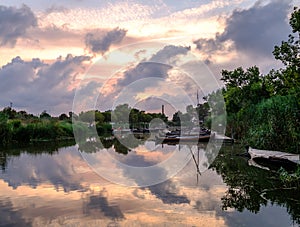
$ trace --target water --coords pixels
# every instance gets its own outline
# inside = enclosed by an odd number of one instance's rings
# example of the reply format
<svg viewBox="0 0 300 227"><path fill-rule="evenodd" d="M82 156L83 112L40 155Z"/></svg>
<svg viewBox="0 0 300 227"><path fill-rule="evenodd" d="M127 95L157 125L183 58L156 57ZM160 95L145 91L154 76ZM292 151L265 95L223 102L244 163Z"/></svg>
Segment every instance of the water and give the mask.
<svg viewBox="0 0 300 227"><path fill-rule="evenodd" d="M174 176L160 184L141 187L130 187L112 183L94 172L98 162L88 164L83 158L93 157L97 161L106 152L119 162L139 167L151 166L168 160L180 145L156 145L151 142L142 143L129 150L113 141L105 141L103 149L87 149L91 144L75 145L71 143L59 144L41 144L23 148L2 150L0 154L0 162L2 169L0 176L0 226L158 226L294 226L298 226L300 210L300 192L294 189L281 189L281 185L274 173L254 167L248 165L247 160L234 154L243 152L238 146L224 145L215 160L213 153L202 156L211 148L206 144L191 147L192 152L183 155L190 158L188 164ZM114 163L106 163L105 169L109 172L117 173L120 179L129 179L136 184L144 183L135 176L123 171ZM181 153L186 152L183 144L180 149ZM209 170L205 167L209 164ZM200 156L198 161L198 150Z"/></svg>

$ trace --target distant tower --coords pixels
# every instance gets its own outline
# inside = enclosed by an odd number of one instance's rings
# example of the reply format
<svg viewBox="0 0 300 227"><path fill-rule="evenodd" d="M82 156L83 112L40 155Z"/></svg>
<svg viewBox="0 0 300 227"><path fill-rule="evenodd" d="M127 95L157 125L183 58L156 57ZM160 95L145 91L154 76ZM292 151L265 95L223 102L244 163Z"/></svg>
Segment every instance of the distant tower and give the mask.
<svg viewBox="0 0 300 227"><path fill-rule="evenodd" d="M162 105L162 115L164 115L164 105Z"/></svg>

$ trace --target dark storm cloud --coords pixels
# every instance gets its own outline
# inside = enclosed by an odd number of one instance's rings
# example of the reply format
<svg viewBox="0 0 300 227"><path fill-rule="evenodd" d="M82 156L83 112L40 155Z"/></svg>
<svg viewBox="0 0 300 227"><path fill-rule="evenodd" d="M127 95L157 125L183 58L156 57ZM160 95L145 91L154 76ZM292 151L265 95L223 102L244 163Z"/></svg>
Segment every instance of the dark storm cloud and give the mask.
<svg viewBox="0 0 300 227"><path fill-rule="evenodd" d="M290 6L291 1L283 1L275 0L263 6L259 0L252 8L241 10L235 10L232 14L226 21L226 25L223 33L216 35L215 39L199 39L194 42L200 51L209 55L216 51L223 51L225 48L224 43L227 41L232 41L235 48L239 51L254 55L271 56L274 45L279 44L286 36L289 32L289 26L287 22L287 16Z"/></svg>
<svg viewBox="0 0 300 227"><path fill-rule="evenodd" d="M86 46L91 52L95 53L99 53L103 54L108 51L111 45L113 44L117 44L121 42L125 36L127 32L126 30L118 28L116 28L104 34L101 33L103 32L98 32L90 33L86 34L85 38L85 42Z"/></svg>
<svg viewBox="0 0 300 227"><path fill-rule="evenodd" d="M8 45L12 47L15 45L18 38L26 36L27 32L29 28L37 26L37 20L34 14L28 6L24 5L20 8L12 7L0 6L0 46Z"/></svg>
<svg viewBox="0 0 300 227"><path fill-rule="evenodd" d="M0 68L0 91L1 89L0 105L5 106L9 101L13 102L15 107L30 108L30 111L36 111L40 112L46 109L56 110L57 112L61 108L61 112L64 108L71 110L72 103L74 96L74 89L67 89L73 83L78 73L83 70L83 62L87 61L91 58L87 56L75 56L69 55L65 58L59 58L51 64L46 64L39 59L33 59L30 61L25 61L18 57L14 58L11 62Z"/></svg>

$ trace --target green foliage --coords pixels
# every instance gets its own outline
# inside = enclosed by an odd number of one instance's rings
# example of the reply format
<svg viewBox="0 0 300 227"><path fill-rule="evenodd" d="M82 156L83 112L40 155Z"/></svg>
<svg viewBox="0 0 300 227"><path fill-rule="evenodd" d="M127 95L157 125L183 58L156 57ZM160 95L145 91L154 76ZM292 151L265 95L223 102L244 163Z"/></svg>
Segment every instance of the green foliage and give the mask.
<svg viewBox="0 0 300 227"><path fill-rule="evenodd" d="M256 66L248 68L245 72L241 67L236 69L232 71L222 70L222 76L221 80L223 80L225 85L226 90L224 92L224 96L226 104L226 109L228 113L237 113L245 106L257 103L264 99L269 97L269 93L266 87L265 79L260 73L258 68Z"/></svg>
<svg viewBox="0 0 300 227"><path fill-rule="evenodd" d="M51 118L51 115L46 112L48 111L44 110L40 115L41 120L43 118Z"/></svg>
<svg viewBox="0 0 300 227"><path fill-rule="evenodd" d="M290 187L294 186L299 187L300 185L300 166L298 166L298 167L294 173L290 173L285 170L285 169L281 167L278 171L279 175L279 177L281 181L285 186Z"/></svg>
<svg viewBox="0 0 300 227"><path fill-rule="evenodd" d="M196 125L198 125L199 121L204 122L206 117L210 116L209 115L210 107L207 101L202 104L198 104L198 106L194 108L192 105L188 105L186 108L186 113L182 113L181 111L178 111L174 113L172 118L172 122L174 126L183 126L192 127Z"/></svg>
<svg viewBox="0 0 300 227"><path fill-rule="evenodd" d="M256 66L245 70L240 67L232 71L222 70L222 76L225 86L223 93L225 100L228 117L227 130L227 134L231 135L233 134L236 139L240 139L244 142L256 147L263 149L281 150L296 153L300 153L300 136L299 132L300 106L300 86L299 65L300 67L299 26L300 10L296 8L291 16L290 23L294 33L289 35L289 40L282 42L281 46L276 46L273 53L276 59L281 60L285 68L277 70L272 70L266 75L260 75L259 70Z"/></svg>
<svg viewBox="0 0 300 227"><path fill-rule="evenodd" d="M73 137L73 128L71 123L67 121L62 121L58 122L56 127L59 128L61 133L59 134L62 136L69 137Z"/></svg>
<svg viewBox="0 0 300 227"><path fill-rule="evenodd" d="M74 136L79 140L84 140L89 137L89 131L87 125L85 123L78 121L74 122L73 120L73 124L72 124Z"/></svg>
<svg viewBox="0 0 300 227"><path fill-rule="evenodd" d="M300 60L299 56L300 52L300 45L299 41L300 37L300 10L296 7L295 7L290 19L290 25L292 29L292 34L289 35L289 37L288 41L282 41L281 46L275 46L273 53L276 59L281 60L283 64L289 67L293 68L297 71L299 70L300 64Z"/></svg>
<svg viewBox="0 0 300 227"><path fill-rule="evenodd" d="M3 109L2 112L2 113L8 117L8 119L15 119L17 112L13 109L11 107L7 107Z"/></svg>
<svg viewBox="0 0 300 227"><path fill-rule="evenodd" d="M174 113L172 118L172 122L173 122L175 126L180 126L180 117L182 114L182 112L180 111L178 111Z"/></svg>
<svg viewBox="0 0 300 227"><path fill-rule="evenodd" d="M63 113L59 116L59 120L67 120L70 118L64 113Z"/></svg>
<svg viewBox="0 0 300 227"><path fill-rule="evenodd" d="M122 105L118 105L112 113L111 116L113 122L127 123L129 121L130 107L129 108L128 104L124 104Z"/></svg>
<svg viewBox="0 0 300 227"><path fill-rule="evenodd" d="M102 114L104 117L104 122L111 122L111 112L109 109L108 111L102 112Z"/></svg>
<svg viewBox="0 0 300 227"><path fill-rule="evenodd" d="M111 120L118 125L123 125L129 123L129 127L132 128L145 128L153 119L158 118L164 121L165 122L167 122L167 118L164 114L160 113L146 113L145 111L137 110L139 109L129 107L128 104L121 104L123 105L118 105L112 113L111 111ZM109 116L110 115L106 113L106 115L108 115ZM105 119L107 118L106 116Z"/></svg>
<svg viewBox="0 0 300 227"><path fill-rule="evenodd" d="M255 147L271 149L276 150L288 151L294 153L299 153L300 145L299 147L300 135L299 129L300 127L300 115L299 111L300 107L295 95L290 95L286 96L275 96L269 99L264 101L253 107L255 110L255 115L248 116L249 119L248 123L249 127L247 135L249 144ZM245 112L244 117L246 114L250 114ZM251 111L249 110L249 111L251 115Z"/></svg>
<svg viewBox="0 0 300 227"><path fill-rule="evenodd" d="M98 135L109 134L111 134L112 130L112 127L110 123L97 123L96 126L96 128Z"/></svg>
<svg viewBox="0 0 300 227"><path fill-rule="evenodd" d="M95 111L93 110L89 110L91 111L81 112L79 115L80 122L81 121L86 122L91 124L91 123L95 121Z"/></svg>
<svg viewBox="0 0 300 227"><path fill-rule="evenodd" d="M292 34L289 35L288 41L282 41L281 46L275 46L273 53L276 59L280 60L284 64L286 68L279 71L281 72L277 74L277 81L280 81L281 87L286 89L277 91L282 94L293 93L299 93L300 81L300 40L300 9L295 7L290 19L290 25L292 29Z"/></svg>
<svg viewBox="0 0 300 227"><path fill-rule="evenodd" d="M68 119L64 121L60 121L56 118L52 118L50 115L45 112L42 113L39 118L31 114L29 114L24 111L20 111L18 112L8 107L3 109L0 113L0 145L5 146L14 143L22 144L25 143L29 143L33 141L37 141L58 140L69 138L73 138L73 129L71 124Z"/></svg>
<svg viewBox="0 0 300 227"><path fill-rule="evenodd" d="M7 145L12 139L12 134L10 129L6 121L0 121L0 145Z"/></svg>
<svg viewBox="0 0 300 227"><path fill-rule="evenodd" d="M298 202L300 199L300 190L298 177L300 176L300 170L297 170L295 174L287 173L285 170L283 175L279 172L269 171L252 166L249 165L247 160L237 155L244 151L236 146L222 146L219 152L219 154L209 168L215 169L222 178L228 188L221 200L223 205L222 208L225 210L233 208L239 211L242 211L246 209L252 212L256 213L260 212L262 207L264 207L269 203L273 204L274 203L281 206L286 207L287 211L291 216L291 219L298 224L300 223L300 217L299 213L300 211Z"/></svg>

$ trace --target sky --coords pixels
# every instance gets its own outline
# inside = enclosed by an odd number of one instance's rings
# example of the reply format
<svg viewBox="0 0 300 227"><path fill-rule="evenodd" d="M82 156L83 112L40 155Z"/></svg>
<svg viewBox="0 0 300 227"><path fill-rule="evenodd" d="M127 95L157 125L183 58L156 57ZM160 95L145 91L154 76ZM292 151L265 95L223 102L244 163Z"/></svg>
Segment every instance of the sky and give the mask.
<svg viewBox="0 0 300 227"><path fill-rule="evenodd" d="M168 110L184 109L187 104L197 105L196 92L202 97L221 87L220 74L222 69L232 70L240 66L247 68L255 65L259 66L262 73L267 73L270 69L281 67L280 63L273 58L272 51L275 45L280 45L282 40L287 40L290 29L288 21L293 6L300 5L300 0L262 0L258 1L242 0L192 0L182 1L160 0L149 1L141 0L114 1L80 0L60 0L46 1L30 0L26 1L12 0L1 0L0 8L0 108L8 107L12 102L13 108L38 114L45 110L54 116L69 111L79 112L83 110L96 108L102 110L112 109L117 105L125 102L130 103L132 107L142 106L149 111L160 111L162 104L166 105Z"/></svg>

